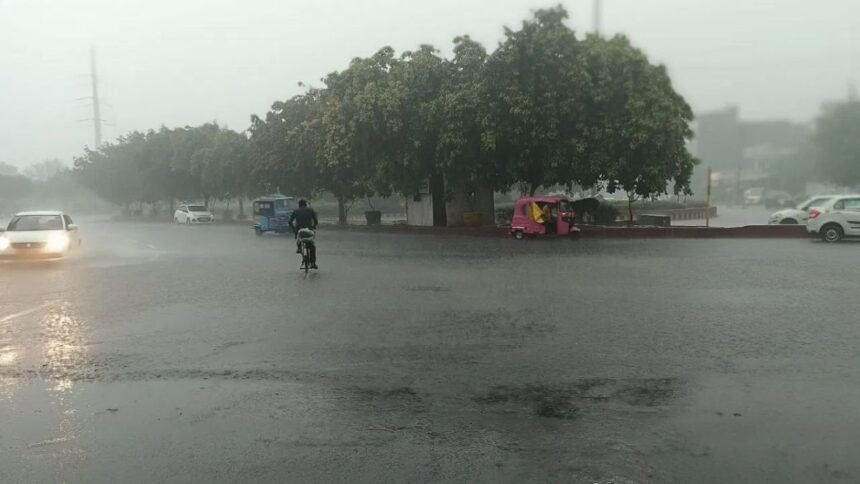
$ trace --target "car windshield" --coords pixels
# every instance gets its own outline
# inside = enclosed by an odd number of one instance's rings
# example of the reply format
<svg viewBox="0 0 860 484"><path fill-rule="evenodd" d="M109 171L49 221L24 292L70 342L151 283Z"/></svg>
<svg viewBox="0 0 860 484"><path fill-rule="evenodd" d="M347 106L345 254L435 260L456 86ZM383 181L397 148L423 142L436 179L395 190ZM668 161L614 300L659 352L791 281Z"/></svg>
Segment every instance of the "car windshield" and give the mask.
<svg viewBox="0 0 860 484"><path fill-rule="evenodd" d="M207 211L206 207L202 206L189 206L188 209L192 212L205 212Z"/></svg>
<svg viewBox="0 0 860 484"><path fill-rule="evenodd" d="M10 223L8 227L8 231L38 231L63 230L63 224L60 215L25 215L15 217Z"/></svg>

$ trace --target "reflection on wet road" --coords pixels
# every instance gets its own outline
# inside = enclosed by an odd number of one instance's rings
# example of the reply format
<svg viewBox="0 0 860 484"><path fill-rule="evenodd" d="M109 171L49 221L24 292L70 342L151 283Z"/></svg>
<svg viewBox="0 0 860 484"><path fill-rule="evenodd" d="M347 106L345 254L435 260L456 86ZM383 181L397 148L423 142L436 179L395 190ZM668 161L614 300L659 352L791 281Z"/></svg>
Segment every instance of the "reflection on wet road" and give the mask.
<svg viewBox="0 0 860 484"><path fill-rule="evenodd" d="M845 257L856 257L857 245L828 246L803 240L752 241L664 240L626 241L529 241L320 231L320 273L304 278L288 238L254 236L248 228L83 222L84 248L75 258L58 263L0 264L0 465L2 482L465 482L855 482L860 480L857 343L860 281Z"/></svg>

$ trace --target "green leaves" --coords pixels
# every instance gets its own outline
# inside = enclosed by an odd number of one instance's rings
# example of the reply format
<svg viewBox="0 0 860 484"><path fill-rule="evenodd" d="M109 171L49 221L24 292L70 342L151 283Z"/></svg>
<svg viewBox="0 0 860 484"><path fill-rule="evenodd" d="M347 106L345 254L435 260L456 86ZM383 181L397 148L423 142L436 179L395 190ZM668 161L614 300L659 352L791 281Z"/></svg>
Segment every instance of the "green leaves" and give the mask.
<svg viewBox="0 0 860 484"><path fill-rule="evenodd" d="M321 87L275 104L264 117L252 116L249 137L212 125L129 134L117 142L86 153L75 162L82 179L106 198L120 203L165 198L224 197L249 194L261 187L267 191L281 190L307 197L318 191L331 192L344 205L370 194L412 194L429 179L436 197L452 191L472 192L479 188L506 190L517 184L532 192L542 187L605 184L610 190L623 189L637 196L649 196L669 190L687 193L695 161L686 150L693 113L682 97L675 92L665 67L653 64L622 35L609 39L593 36L580 40L566 24L567 12L561 7L538 11L517 30L505 29L505 38L492 53L466 35L454 38L452 58L443 58L433 46L424 45L398 56L387 46L370 56L353 59L345 70L327 74Z"/></svg>
<svg viewBox="0 0 860 484"><path fill-rule="evenodd" d="M693 135L689 127L693 118L692 111L682 97L675 92L664 66L653 66L641 51L632 46L627 38L622 35L607 39L590 35L581 45L581 63L590 77L581 99L586 112L587 134L584 138L584 153L590 161L586 178L601 180L611 192L620 189L642 197L648 197L667 192L670 182L675 193L690 193L690 179L696 160L687 152L686 143Z"/></svg>
<svg viewBox="0 0 860 484"><path fill-rule="evenodd" d="M578 148L585 121L583 106L578 99L587 76L579 62L579 44L573 31L563 23L568 14L560 7L555 9L537 11L532 20L524 22L519 31L507 30L505 40L488 59L484 84L484 98L486 102L484 125L489 134L482 137L490 143L485 146L495 160L499 181L508 185L522 181L533 191L543 185L568 184L578 178L579 169L584 163Z"/></svg>
<svg viewBox="0 0 860 484"><path fill-rule="evenodd" d="M193 128L162 129L145 133L133 132L112 143L106 143L97 150L88 150L75 160L75 172L83 183L104 199L119 204L181 199L210 198L220 199L245 194L248 177L246 136L211 123Z"/></svg>

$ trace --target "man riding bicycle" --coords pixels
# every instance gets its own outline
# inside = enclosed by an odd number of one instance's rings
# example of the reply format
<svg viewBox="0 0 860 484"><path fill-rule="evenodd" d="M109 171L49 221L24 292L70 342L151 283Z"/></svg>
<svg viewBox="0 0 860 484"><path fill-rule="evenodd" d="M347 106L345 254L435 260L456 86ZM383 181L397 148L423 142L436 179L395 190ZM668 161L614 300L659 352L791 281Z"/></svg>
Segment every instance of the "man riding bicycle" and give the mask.
<svg viewBox="0 0 860 484"><path fill-rule="evenodd" d="M315 231L318 224L317 216L315 211L309 207L306 200L303 199L298 202L299 208L293 211L291 215L288 223L293 232L296 237L296 253L301 254L301 241L298 237L299 231L305 229ZM309 254L309 261L312 269L318 269L316 262L316 250L315 243L312 241L307 243Z"/></svg>

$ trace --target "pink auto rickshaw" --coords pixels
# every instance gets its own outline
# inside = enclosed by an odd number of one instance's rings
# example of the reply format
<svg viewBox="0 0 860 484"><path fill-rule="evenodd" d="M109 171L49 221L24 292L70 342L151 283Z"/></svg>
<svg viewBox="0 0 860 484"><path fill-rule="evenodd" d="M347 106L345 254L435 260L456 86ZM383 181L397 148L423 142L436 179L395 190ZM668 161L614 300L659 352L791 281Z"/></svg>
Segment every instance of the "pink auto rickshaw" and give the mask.
<svg viewBox="0 0 860 484"><path fill-rule="evenodd" d="M571 202L565 196L535 196L533 197L522 197L515 203L510 232L512 236L519 240L527 236L579 236L580 228L574 225L575 215Z"/></svg>

